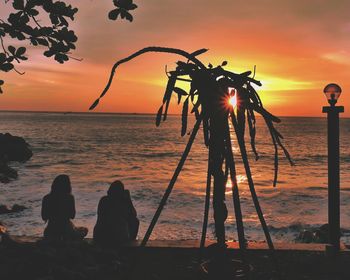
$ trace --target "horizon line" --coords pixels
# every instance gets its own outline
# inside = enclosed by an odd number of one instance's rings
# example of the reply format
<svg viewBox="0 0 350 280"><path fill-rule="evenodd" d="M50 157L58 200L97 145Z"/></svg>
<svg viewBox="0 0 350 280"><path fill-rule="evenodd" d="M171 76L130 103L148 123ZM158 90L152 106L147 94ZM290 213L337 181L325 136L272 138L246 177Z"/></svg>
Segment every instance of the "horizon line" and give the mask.
<svg viewBox="0 0 350 280"><path fill-rule="evenodd" d="M102 112L82 111L55 111L35 110L0 110L1 113L42 113L63 114L95 114L116 115L155 115L158 113L136 112ZM276 117L282 117L293 118L291 117L300 118L326 118L326 116L317 116L289 115L280 115ZM172 116L181 116L181 114L178 114L170 113L167 115ZM350 117L343 117L341 118L346 119L350 118ZM262 117L259 115L257 115L257 117Z"/></svg>

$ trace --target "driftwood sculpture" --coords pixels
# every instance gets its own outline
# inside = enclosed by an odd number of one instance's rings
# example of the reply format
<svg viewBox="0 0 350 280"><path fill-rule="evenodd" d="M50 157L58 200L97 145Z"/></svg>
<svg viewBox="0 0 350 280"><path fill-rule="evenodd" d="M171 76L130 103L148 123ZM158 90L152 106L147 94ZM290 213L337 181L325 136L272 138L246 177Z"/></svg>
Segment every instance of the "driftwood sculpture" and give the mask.
<svg viewBox="0 0 350 280"><path fill-rule="evenodd" d="M167 72L168 81L163 100L156 117L156 126L166 119L171 97L175 92L179 104L183 99L181 136L185 135L187 131L187 117L192 103L192 108L190 112L195 115L196 120L184 152L140 246L145 246L150 237L154 227L173 188L177 178L184 164L201 124L203 128L204 143L208 148L208 166L204 217L201 241L201 249L205 245L211 190L211 182L213 177L213 205L216 237L219 245L225 245L225 229L224 224L227 217L227 209L225 203L225 189L228 176L232 183L233 203L241 252L244 252L246 245L238 184L237 185L235 161L231 143L231 134L229 128L229 122L231 121L236 136L244 166L253 202L266 238L269 248L273 250L273 244L255 190L247 154L244 135L247 125L249 133L251 147L258 160L258 154L255 147L256 122L255 114L261 114L270 132L275 151L275 163L274 186L276 185L278 168L278 151L280 147L292 165L290 155L281 142L282 136L275 128L273 122L277 123L281 120L269 113L264 107L252 84L260 86L260 82L251 77L251 71L239 74L227 71L223 68L228 62L223 62L221 66L213 67L210 63L207 67L196 57L208 50L204 49L191 53L178 49L159 47L149 47L141 50L124 59L120 60L114 65L107 85L100 96L89 109L94 109L109 89L118 66L148 52L158 52L176 54L184 57L187 61L178 61L175 70ZM176 81L184 81L190 83L190 91L188 92L176 86ZM230 98L236 98L236 108L229 103Z"/></svg>

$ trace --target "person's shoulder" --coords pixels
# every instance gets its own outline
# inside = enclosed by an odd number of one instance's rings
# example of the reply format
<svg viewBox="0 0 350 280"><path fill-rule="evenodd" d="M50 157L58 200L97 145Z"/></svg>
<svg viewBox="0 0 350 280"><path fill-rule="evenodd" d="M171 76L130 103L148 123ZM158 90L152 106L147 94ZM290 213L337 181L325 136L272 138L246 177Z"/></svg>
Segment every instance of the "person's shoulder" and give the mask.
<svg viewBox="0 0 350 280"><path fill-rule="evenodd" d="M100 198L100 203L103 203L111 199L107 196L104 196Z"/></svg>
<svg viewBox="0 0 350 280"><path fill-rule="evenodd" d="M50 194L46 194L43 198L43 201L47 201L50 197Z"/></svg>

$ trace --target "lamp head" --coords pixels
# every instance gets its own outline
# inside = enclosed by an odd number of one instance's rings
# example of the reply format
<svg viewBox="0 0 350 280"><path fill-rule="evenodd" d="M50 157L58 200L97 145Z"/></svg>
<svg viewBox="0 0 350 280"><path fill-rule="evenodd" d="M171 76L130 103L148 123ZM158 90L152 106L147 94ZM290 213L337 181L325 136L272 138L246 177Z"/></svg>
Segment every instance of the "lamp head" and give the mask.
<svg viewBox="0 0 350 280"><path fill-rule="evenodd" d="M341 94L342 90L340 86L334 83L330 83L325 87L323 91L328 101L331 106L335 106L336 103Z"/></svg>

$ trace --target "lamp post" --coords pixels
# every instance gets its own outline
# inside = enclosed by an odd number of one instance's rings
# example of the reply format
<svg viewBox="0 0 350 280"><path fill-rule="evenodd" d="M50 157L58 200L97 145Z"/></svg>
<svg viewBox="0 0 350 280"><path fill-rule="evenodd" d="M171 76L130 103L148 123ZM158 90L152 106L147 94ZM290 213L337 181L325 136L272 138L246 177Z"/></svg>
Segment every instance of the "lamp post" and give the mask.
<svg viewBox="0 0 350 280"><path fill-rule="evenodd" d="M328 129L328 213L329 235L329 242L333 248L333 251L337 252L340 248L340 183L339 160L339 113L344 112L344 106L335 106L342 90L339 85L333 83L327 85L324 89L324 93L330 105L331 106L324 106L322 112L327 113Z"/></svg>

